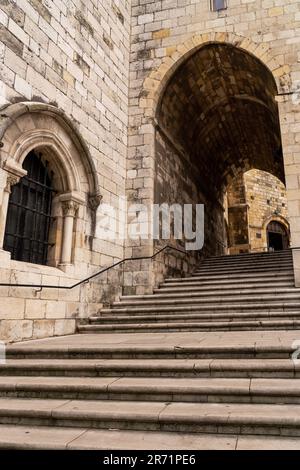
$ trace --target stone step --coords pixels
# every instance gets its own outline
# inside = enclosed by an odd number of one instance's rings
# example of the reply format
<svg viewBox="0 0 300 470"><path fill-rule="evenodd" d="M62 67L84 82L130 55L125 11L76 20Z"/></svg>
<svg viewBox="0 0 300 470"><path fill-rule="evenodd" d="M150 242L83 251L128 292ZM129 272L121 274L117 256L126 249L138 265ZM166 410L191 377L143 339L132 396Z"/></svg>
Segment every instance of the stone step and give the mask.
<svg viewBox="0 0 300 470"><path fill-rule="evenodd" d="M269 264L262 263L258 265L251 264L246 266L242 265L234 267L225 266L223 265L219 267L211 267L203 266L199 268L193 272L193 276L204 274L209 275L217 273L225 274L227 273L231 274L243 272L247 271L247 273L255 272L256 273L261 272L272 273L275 269L278 273L287 270L291 270L292 266L291 263L285 263L277 264L279 263Z"/></svg>
<svg viewBox="0 0 300 470"><path fill-rule="evenodd" d="M254 378L300 378L300 364L295 363L290 359L197 359L104 359L55 359L9 359L6 364L0 365L0 376L59 377L113 377L117 376L124 377L216 377L239 378L245 377Z"/></svg>
<svg viewBox="0 0 300 470"><path fill-rule="evenodd" d="M207 272L221 270L231 270L233 273L235 270L246 269L259 269L265 267L267 271L271 271L273 268L288 269L292 269L293 263L289 261L283 261L274 263L268 262L260 262L248 264L244 263L237 263L231 264L227 263L221 264L223 263L217 264L209 264L203 263L198 265L194 271L195 273L204 271Z"/></svg>
<svg viewBox="0 0 300 470"><path fill-rule="evenodd" d="M232 313L228 312L209 314L211 313L191 314L190 313L184 314L176 314L144 315L137 315L133 316L129 315L107 315L103 316L102 314L91 316L89 319L90 323L95 324L118 323L144 323L175 322L179 320L182 323L187 322L191 322L199 320L213 321L224 320L232 321L235 320L241 320L245 321L250 320L254 320L273 319L271 320L282 319L295 320L300 319L300 313L299 309L294 311L268 312L269 311L253 312L236 312Z"/></svg>
<svg viewBox="0 0 300 470"><path fill-rule="evenodd" d="M281 286L290 288L295 287L294 281L294 277L277 278L269 278L261 279L257 278L253 279L242 279L240 278L236 279L198 280L182 278L183 279L177 279L177 282L166 282L162 283L159 287L155 289L156 291L164 289L177 288L193 287L195 288L200 287L204 289L215 289L238 288L247 288L247 286L255 288L264 287L281 287Z"/></svg>
<svg viewBox="0 0 300 470"><path fill-rule="evenodd" d="M300 405L294 404L216 403L177 403L130 401L72 400L0 398L0 424L37 425L63 427L91 427L99 429L116 429L158 431L171 431L205 433L236 434L256 434L272 436L284 436L297 437L300 433Z"/></svg>
<svg viewBox="0 0 300 470"><path fill-rule="evenodd" d="M300 328L300 320L246 320L239 321L232 320L228 321L223 321L191 322L178 322L172 321L165 323L123 323L105 324L78 325L78 332L83 333L94 333L98 332L102 333L121 332L133 333L140 332L145 332L152 333L166 331L178 332L185 331L189 331L193 332L198 331L230 331L273 330L282 330L280 329L290 330Z"/></svg>
<svg viewBox="0 0 300 470"><path fill-rule="evenodd" d="M215 306L222 305L226 303L234 304L236 302L240 303L261 302L265 302L268 304L283 302L281 303L298 302L300 308L300 290L295 288L288 293L277 293L274 289L274 292L265 294L263 293L257 294L255 290L250 293L241 293L237 295L227 294L229 295L213 295L211 296L206 293L202 296L186 296L177 298L172 297L167 299L154 296L150 296L149 300L137 300L134 301L128 300L117 301L112 303L112 309L124 308L129 307L136 308L140 307L141 308L151 306L153 305L158 308L162 306L168 306L170 309L173 306L181 305L185 306L202 304L200 305L207 305L214 304Z"/></svg>
<svg viewBox="0 0 300 470"><path fill-rule="evenodd" d="M267 264L268 263L293 262L293 258L291 254L285 255L281 255L273 256L269 254L267 255L254 257L256 256L251 255L247 258L246 256L241 258L233 256L225 256L220 259L211 258L207 258L201 261L200 265L212 266L223 265L233 266L237 264L243 265L247 265L253 263L259 263L263 262Z"/></svg>
<svg viewBox="0 0 300 470"><path fill-rule="evenodd" d="M137 309L142 309L153 306L159 310L162 307L166 307L170 310L172 310L174 306L180 306L187 307L200 305L209 307L213 306L217 307L230 304L234 305L237 302L242 305L251 305L258 302L263 306L265 301L266 309L267 310L271 307L273 303L279 304L279 303L287 305L296 303L300 304L300 295L290 294L274 294L274 296L266 294L255 295L255 293L245 295L241 294L234 297L229 294L223 296L219 295L210 297L205 294L203 297L193 296L163 299L164 298L157 299L129 301L115 302L112 305L110 310L115 311L119 309L128 308L136 310ZM107 312L105 308L103 312Z"/></svg>
<svg viewBox="0 0 300 470"><path fill-rule="evenodd" d="M181 281L186 282L207 281L205 282L224 280L237 281L241 281L248 282L248 280L255 281L262 278L270 280L275 280L279 277L291 280L294 279L294 272L291 270L287 270L283 272L272 272L274 273L266 272L262 272L258 274L254 272L255 273L248 273L245 269L243 273L231 273L223 274L201 275L196 275L188 276L184 278L166 278L164 282L167 283L172 283Z"/></svg>
<svg viewBox="0 0 300 470"><path fill-rule="evenodd" d="M0 449L5 450L94 450L105 451L143 450L199 450L274 450L300 450L300 439L291 437L278 437L225 434L191 433L116 430L110 429L99 429L43 426L13 425L0 425Z"/></svg>
<svg viewBox="0 0 300 470"><path fill-rule="evenodd" d="M126 401L169 402L216 403L253 403L300 404L300 379L222 378L186 378L147 377L143 378L129 377L85 377L84 381L77 377L24 377L12 376L10 377L0 377L0 397L52 399Z"/></svg>
<svg viewBox="0 0 300 470"><path fill-rule="evenodd" d="M207 260L200 262L196 269L200 269L204 268L208 270L211 269L226 267L232 269L239 267L243 267L264 266L268 268L272 266L292 266L293 264L292 259L282 258L283 259L272 260L274 259L258 260L241 261L221 262L223 261L216 262L212 262Z"/></svg>
<svg viewBox="0 0 300 470"><path fill-rule="evenodd" d="M283 296L291 294L300 296L300 289L295 287L287 288L270 287L268 288L257 288L254 290L245 284L244 289L237 288L225 290L224 288L221 290L215 290L207 288L202 291L193 292L175 293L169 294L158 291L158 293L151 295L152 294L142 295L135 295L121 296L119 302L115 302L112 304L117 306L121 304L124 305L138 304L143 305L147 302L147 304L153 301L158 304L159 304L163 301L174 303L176 299L187 301L191 301L191 298L204 297L223 297L237 295L241 298L245 295L253 296L268 295L272 294L272 296Z"/></svg>
<svg viewBox="0 0 300 470"><path fill-rule="evenodd" d="M240 437L240 443L238 436L222 435L167 432L139 431L116 430L108 429L103 430L99 429L64 427L14 425L0 425L0 449L11 450L104 450L169 450L195 450L235 450L238 444L241 450L259 444L260 448L272 449L279 448L289 450L296 449L300 441L294 438L278 438Z"/></svg>
<svg viewBox="0 0 300 470"><path fill-rule="evenodd" d="M129 315L136 316L134 315L152 314L157 315L161 313L166 313L168 312L172 314L179 313L202 313L200 312L209 313L215 313L241 311L249 311L251 312L262 311L266 312L271 311L288 311L292 312L294 310L299 311L299 302L286 301L278 302L279 301L258 302L259 299L256 299L256 302L244 301L244 303L227 303L227 304L219 302L205 303L202 302L197 305L182 305L180 306L176 305L172 306L168 305L164 306L140 307L130 307L106 308L101 310L101 316L112 315Z"/></svg>
<svg viewBox="0 0 300 470"><path fill-rule="evenodd" d="M184 294L188 296L192 293L211 291L212 290L216 293L225 293L228 291L235 292L244 292L248 290L256 290L260 289L267 293L279 289L286 289L284 288L294 289L294 285L290 282L277 282L272 283L270 280L270 283L260 284L262 283L256 283L244 284L240 282L239 283L217 284L206 285L201 283L188 283L185 285L182 283L174 283L174 285L162 285L158 288L153 289L154 294L171 294L173 293ZM125 298L130 296L124 297Z"/></svg>
<svg viewBox="0 0 300 470"><path fill-rule="evenodd" d="M200 261L196 267L197 269L204 267L208 268L221 267L226 266L230 268L239 267L249 267L257 265L257 266L264 265L268 267L271 266L283 266L287 265L289 266L293 264L293 260L291 256L290 258L265 259L261 259L249 258L249 260L245 260L233 261L232 260L225 262L222 259L218 262L214 261L213 263L210 259Z"/></svg>
<svg viewBox="0 0 300 470"><path fill-rule="evenodd" d="M276 259L279 257L290 257L292 260L292 249L287 249L289 250L285 250L274 252L241 253L233 255L221 255L213 256L205 259L212 261L218 261L220 260L225 262L227 261L236 260L240 259L241 260L264 259L269 258Z"/></svg>
<svg viewBox="0 0 300 470"><path fill-rule="evenodd" d="M244 334L238 333L240 341L236 343L237 332L227 332L223 335L231 338L229 342L219 340L220 336L212 333L207 333L207 338L214 337L213 344L190 344L192 339L195 335L189 334L188 346L183 338L174 344L165 344L166 337L155 339L156 335L149 338L148 334L138 333L138 343L134 341L137 335L116 335L118 341L116 345L108 336L108 343L99 335L90 336L92 341L88 341L90 335L76 335L76 343L63 345L53 343L46 345L40 341L20 345L16 344L7 346L6 356L8 361L12 359L31 359L37 362L41 359L123 359L231 359L291 359L292 354L295 350L292 345L295 339L300 338L292 333L286 344L278 343L277 336L272 332L266 332L262 334L255 333L256 341L247 345L246 341L242 342ZM260 339L271 334L272 339L262 343ZM288 332L283 330L279 334L287 336ZM253 337L253 333L247 333L247 338ZM169 333L173 337L177 337L177 333ZM126 337L126 344L120 339Z"/></svg>
<svg viewBox="0 0 300 470"><path fill-rule="evenodd" d="M272 277L275 270L279 274L292 274L292 269L289 267L281 267L275 266L271 269L267 269L263 266L258 268L257 267L249 268L242 267L234 269L230 268L218 269L207 269L199 270L192 272L190 277L205 277L205 278L209 277L229 275L233 277L240 274L243 275L248 275L245 277L249 277L252 274L258 277L262 275Z"/></svg>

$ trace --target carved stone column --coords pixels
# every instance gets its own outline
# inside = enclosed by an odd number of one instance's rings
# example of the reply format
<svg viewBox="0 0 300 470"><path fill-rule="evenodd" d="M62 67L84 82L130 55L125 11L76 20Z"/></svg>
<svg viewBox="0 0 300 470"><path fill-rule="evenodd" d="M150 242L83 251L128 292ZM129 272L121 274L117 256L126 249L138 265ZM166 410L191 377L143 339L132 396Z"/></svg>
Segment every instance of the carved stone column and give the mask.
<svg viewBox="0 0 300 470"><path fill-rule="evenodd" d="M8 174L5 189L4 187L2 202L0 209L0 250L4 249L3 248L5 233L5 231L7 215L8 208L9 198L11 191L11 187L19 182L20 178L20 177L17 176L12 174Z"/></svg>
<svg viewBox="0 0 300 470"><path fill-rule="evenodd" d="M91 231L93 236L95 236L96 226L96 216L97 210L100 204L102 199L102 196L99 191L98 193L90 194L88 200L88 205L91 211L91 216L92 224Z"/></svg>
<svg viewBox="0 0 300 470"><path fill-rule="evenodd" d="M61 264L66 265L71 264L72 258L72 248L73 236L74 220L77 215L79 207L78 203L72 200L62 202L63 220L63 233L61 255Z"/></svg>

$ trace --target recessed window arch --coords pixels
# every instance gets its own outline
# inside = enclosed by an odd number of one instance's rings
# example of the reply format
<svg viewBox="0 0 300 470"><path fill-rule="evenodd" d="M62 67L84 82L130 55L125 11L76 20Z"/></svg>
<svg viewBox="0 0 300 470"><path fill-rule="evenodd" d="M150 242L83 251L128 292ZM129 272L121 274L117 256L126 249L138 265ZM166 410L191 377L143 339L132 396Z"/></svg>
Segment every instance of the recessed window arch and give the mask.
<svg viewBox="0 0 300 470"><path fill-rule="evenodd" d="M23 169L28 173L20 179L19 183L12 186L9 199L4 241L4 250L9 251L13 260L21 261L43 265L48 264L48 255L51 244L49 240L50 229L52 221L52 205L55 192L53 186L54 173L49 169L49 164L47 160L44 160L41 152L31 151L24 160Z"/></svg>
<svg viewBox="0 0 300 470"><path fill-rule="evenodd" d="M13 104L6 108L1 128L1 142L0 157L2 164L2 173L4 186L0 189L0 199L2 199L0 219L0 249L10 253L13 260L29 262L58 267L67 272L70 266L71 271L79 258L78 254L82 248L82 230L90 230L91 237L95 237L95 224L96 212L101 200L98 177L94 162L86 144L68 117L54 106L31 102ZM16 217L12 217L14 210L16 215L17 209L22 209L31 222L24 227L24 222L21 217L17 217L21 231L17 231L12 221ZM20 191L24 189L24 185L32 200L30 205L20 202ZM36 211L40 214L38 223L27 215L27 211L32 213ZM28 189L28 178L36 190L34 196ZM36 224L39 229L34 233L33 229ZM18 243L13 242L12 238L19 238ZM44 186L42 195L38 189ZM28 164L30 160L33 167Z"/></svg>

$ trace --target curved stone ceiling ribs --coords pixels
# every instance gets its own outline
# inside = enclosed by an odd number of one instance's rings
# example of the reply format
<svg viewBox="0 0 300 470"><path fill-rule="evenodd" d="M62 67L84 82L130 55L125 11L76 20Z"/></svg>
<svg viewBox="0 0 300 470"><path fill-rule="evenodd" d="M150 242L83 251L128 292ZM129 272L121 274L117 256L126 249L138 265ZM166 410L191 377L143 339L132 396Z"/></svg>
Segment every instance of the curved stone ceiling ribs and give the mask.
<svg viewBox="0 0 300 470"><path fill-rule="evenodd" d="M162 129L189 154L210 187L219 190L236 172L256 168L272 173L284 182L280 129L277 104L275 98L277 93L275 80L270 72L260 61L244 51L233 46L221 44L210 44L199 50L179 67L166 86L159 108L157 118Z"/></svg>

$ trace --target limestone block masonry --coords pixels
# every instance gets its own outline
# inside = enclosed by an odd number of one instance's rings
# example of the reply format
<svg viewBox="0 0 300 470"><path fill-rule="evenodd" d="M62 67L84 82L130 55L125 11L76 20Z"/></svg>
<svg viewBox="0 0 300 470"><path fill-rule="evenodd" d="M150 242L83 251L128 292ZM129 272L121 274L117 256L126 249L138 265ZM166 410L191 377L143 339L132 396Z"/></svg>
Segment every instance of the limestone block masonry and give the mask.
<svg viewBox="0 0 300 470"><path fill-rule="evenodd" d="M253 169L245 173L234 179L227 191L228 217L228 236L229 250L231 254L246 252L253 252L268 251L269 247L268 236L268 228L270 223L278 223L282 227L283 233L286 232L286 241L287 247L289 243L289 227L287 206L286 189L284 184L277 178L271 174L260 170Z"/></svg>
<svg viewBox="0 0 300 470"><path fill-rule="evenodd" d="M276 81L278 95L277 99L281 124L283 152L293 247L300 246L299 217L299 154L300 108L294 104L291 92L296 83L300 78L299 46L300 38L299 28L300 22L299 2L295 0L228 0L228 9L217 12L211 11L209 0L190 1L192 0L154 1L132 0L132 31L130 65L129 135L128 146L127 183L129 197L136 198L141 202L151 201L154 189L157 185L156 164L157 112L164 89L181 65L198 50L210 44L226 44L237 47L255 57L269 69ZM152 246L144 243L138 247L132 245L127 247L127 255L151 252ZM295 249L296 283L300 283L300 254ZM148 271L148 280L144 279L145 289L153 282L152 273ZM136 178L147 169L147 178L140 178L140 184L136 184ZM184 96L177 95L176 103L184 100ZM195 78L191 77L191 87Z"/></svg>
<svg viewBox="0 0 300 470"><path fill-rule="evenodd" d="M149 204L156 202L205 202L207 210L207 243L201 255L222 254L225 232L222 201L223 186L239 172L252 168L258 144L264 148L264 161L276 161L275 173L278 177L283 153L292 246L300 246L300 105L296 103L292 92L300 77L300 5L298 0L228 0L228 8L219 12L211 11L209 0L1 0L0 9L0 282L69 285L124 257L152 255L155 245L152 240L104 239L97 230L102 203L119 209L119 196L127 196L129 202ZM112 271L72 291L53 289L0 288L0 339L11 341L75 333L77 319L86 319L122 294L149 294L166 275L183 275L191 271L198 259L196 254L187 258L164 255L152 264L142 261L128 263L121 269ZM27 153L36 150L53 171L56 193L53 201L48 264L44 266L14 260L3 246L9 200L12 189L25 175L23 163ZM203 113L191 120L187 113L185 127L181 125L182 113L172 115L173 129L187 136L187 146L196 139L203 119L205 133L195 147L208 149L219 138L230 140L229 127L238 145L225 146L222 158L218 148L219 166L214 167L214 176L219 180L211 182L212 192L207 192L196 180L197 171L203 174L209 169L205 161L194 171L195 161L180 141L174 142L174 134L166 132L161 123L170 122L167 111L186 99L190 87L207 97L214 109L216 97L231 103L228 115L240 112L247 135L237 134L239 120L228 118L226 130L217 118L214 123ZM224 59L223 85L207 72L211 58L207 46L216 47ZM183 64L189 69L189 78L177 94L172 94L177 85L176 79L166 95L163 112L158 112L166 87L174 76L181 78L179 69ZM204 93L194 74L200 64L195 60L192 68L187 62L197 51L208 68L202 74L209 93ZM295 283L300 286L300 251L294 250ZM192 133L194 120L198 122L197 135ZM282 147L278 130L280 120ZM170 197L167 201L160 201L166 194ZM263 129L268 137L262 141ZM250 115L249 126L244 125ZM235 164L230 164L233 153ZM222 172L226 166L226 179ZM180 194L180 201L173 201Z"/></svg>
<svg viewBox="0 0 300 470"><path fill-rule="evenodd" d="M58 285L69 285L124 257L123 241L106 241L98 238L95 228L100 200L114 207L125 192L127 142L130 29L130 2L126 0L1 0L0 5L0 130L2 145L0 152L0 192L1 214L0 231L3 239L9 193L7 190L7 175L15 171L16 161L21 168L24 155L17 156L17 149L11 147L9 139L27 142L29 132L34 142L34 146L53 159L57 157L56 165L63 181L70 178L75 164L77 169L77 188L59 188L60 198L54 205L56 230L55 237L55 249L51 251L49 266L42 266L11 260L8 252L0 251L0 282ZM120 287L119 272L96 279L96 295L92 284L71 291L43 289L0 288L0 339L17 340L74 333L77 318L86 318L119 292ZM69 168L65 168L68 154L71 158ZM61 158L62 144L66 154ZM9 158L14 168L7 167ZM26 142L24 152L30 149Z"/></svg>

